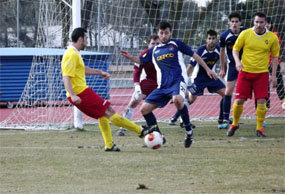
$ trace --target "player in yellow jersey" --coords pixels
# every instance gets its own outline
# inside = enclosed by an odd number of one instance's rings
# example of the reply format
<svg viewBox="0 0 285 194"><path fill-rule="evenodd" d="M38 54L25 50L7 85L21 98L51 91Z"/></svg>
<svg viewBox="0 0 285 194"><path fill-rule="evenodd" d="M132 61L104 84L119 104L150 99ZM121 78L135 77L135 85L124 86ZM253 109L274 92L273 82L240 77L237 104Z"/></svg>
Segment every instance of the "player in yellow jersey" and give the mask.
<svg viewBox="0 0 285 194"><path fill-rule="evenodd" d="M268 98L268 89L269 81L273 82L273 87L276 87L277 80L276 79L276 70L280 49L277 36L273 33L265 28L266 22L266 14L259 12L254 15L254 24L253 28L248 29L242 32L235 43L233 50L233 55L236 63L236 67L239 72L236 90L236 98L233 107L233 122L227 132L227 136L233 136L235 132L239 127L238 123L243 110L244 103L247 99L252 97L252 92L254 92L254 96L257 101L256 115L257 119L256 134L259 137L266 137L263 127L266 111L266 98ZM272 56L272 76L269 77L268 68L270 52ZM243 49L242 60L239 59L239 51Z"/></svg>
<svg viewBox="0 0 285 194"><path fill-rule="evenodd" d="M141 127L137 125L123 117L117 114L111 106L109 101L105 100L90 88L86 84L85 75L101 75L105 79L109 79L110 75L109 73L105 72L85 66L82 58L79 52L80 50L84 50L87 44L87 31L82 28L77 28L73 30L71 35L72 43L68 48L64 54L61 65L62 69L62 73L64 85L67 93L68 100L80 110L87 115L91 117L99 120L99 127L102 133L105 145L105 151L120 151L120 149L113 143L112 139L112 135L110 127L109 122L110 121L115 125L119 127L123 127L136 133L139 137L143 137L147 134L153 131L152 129L144 126Z"/></svg>

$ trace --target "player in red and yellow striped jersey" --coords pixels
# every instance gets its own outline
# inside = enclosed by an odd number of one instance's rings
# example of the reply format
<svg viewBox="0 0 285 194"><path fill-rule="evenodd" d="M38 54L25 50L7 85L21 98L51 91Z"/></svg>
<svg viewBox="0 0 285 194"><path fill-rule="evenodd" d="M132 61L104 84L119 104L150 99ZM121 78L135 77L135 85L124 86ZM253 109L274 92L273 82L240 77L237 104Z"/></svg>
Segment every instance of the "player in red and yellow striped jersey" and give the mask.
<svg viewBox="0 0 285 194"><path fill-rule="evenodd" d="M278 58L280 50L278 39L275 34L265 28L266 22L266 14L259 12L254 15L254 27L243 31L239 36L233 48L233 55L236 63L236 67L239 72L236 90L236 98L233 107L233 122L227 133L228 136L233 136L235 132L239 127L238 123L243 110L243 104L247 99L252 97L252 92L254 92L254 96L257 101L257 106L256 113L257 121L256 134L260 137L266 137L262 125L264 121L266 112L266 98L268 98L269 72L268 71L269 57L271 52L272 58L272 75L269 80L272 81L274 87L276 87L276 69L278 62ZM239 58L239 51L243 48L243 55L241 61Z"/></svg>

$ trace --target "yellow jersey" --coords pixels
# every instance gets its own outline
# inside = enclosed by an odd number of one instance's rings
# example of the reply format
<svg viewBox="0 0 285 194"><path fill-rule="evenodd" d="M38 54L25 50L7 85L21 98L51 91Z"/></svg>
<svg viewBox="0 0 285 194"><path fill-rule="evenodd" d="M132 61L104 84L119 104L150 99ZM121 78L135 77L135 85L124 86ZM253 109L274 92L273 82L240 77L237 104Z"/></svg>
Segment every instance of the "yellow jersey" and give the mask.
<svg viewBox="0 0 285 194"><path fill-rule="evenodd" d="M239 51L243 48L243 52L241 61L243 65L243 71L251 73L257 73L268 72L269 59L270 53L272 53L272 57L278 57L279 55L280 49L277 36L272 32L268 30L263 34L261 35L256 34L253 28L251 28L241 32L241 33L238 37L233 48L233 50Z"/></svg>
<svg viewBox="0 0 285 194"><path fill-rule="evenodd" d="M83 91L88 87L86 83L85 72L85 66L82 58L79 52L75 47L71 46L69 46L65 52L61 62L62 76L66 76L70 77L71 84L75 94L79 94ZM70 95L66 89L65 88L67 97L71 96Z"/></svg>

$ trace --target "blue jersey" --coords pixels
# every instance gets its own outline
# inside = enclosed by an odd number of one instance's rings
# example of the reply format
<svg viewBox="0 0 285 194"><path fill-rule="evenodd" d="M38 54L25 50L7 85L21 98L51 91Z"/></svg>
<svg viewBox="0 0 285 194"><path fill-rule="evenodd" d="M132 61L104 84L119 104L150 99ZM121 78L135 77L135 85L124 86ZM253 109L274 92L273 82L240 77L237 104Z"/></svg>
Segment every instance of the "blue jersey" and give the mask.
<svg viewBox="0 0 285 194"><path fill-rule="evenodd" d="M179 40L171 39L168 43L159 45L151 48L147 53L140 57L141 64L146 64L152 62L156 68L157 76L157 82L158 88L169 88L174 84L178 82L182 81L186 83L188 82L188 76L187 78L186 68L182 54L187 54L185 55L193 56L194 53L191 47Z"/></svg>
<svg viewBox="0 0 285 194"><path fill-rule="evenodd" d="M232 50L235 43L239 35L243 30L247 29L246 27L242 27L240 28L240 32L239 34L235 34L229 29L223 32L220 37L220 47L226 47L226 51L228 62L229 63L235 64L235 62L232 54ZM241 50L240 55L241 57L242 52Z"/></svg>
<svg viewBox="0 0 285 194"><path fill-rule="evenodd" d="M210 69L214 71L215 69L216 64L219 59L220 53L220 47L218 46L217 45L213 51L208 51L205 44L204 46L199 47L197 51L196 52L204 61ZM205 77L205 79L209 78L206 71L203 67L198 64L199 65L196 65L197 63L193 57L190 62L190 66L191 64L194 68L192 75L192 82L197 77Z"/></svg>

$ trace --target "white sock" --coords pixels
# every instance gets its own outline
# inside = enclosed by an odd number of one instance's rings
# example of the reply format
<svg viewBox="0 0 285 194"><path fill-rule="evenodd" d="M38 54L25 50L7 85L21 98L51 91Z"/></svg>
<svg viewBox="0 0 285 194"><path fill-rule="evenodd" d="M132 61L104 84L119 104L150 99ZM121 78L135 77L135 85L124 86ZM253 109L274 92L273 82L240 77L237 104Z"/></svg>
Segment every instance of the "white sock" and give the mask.
<svg viewBox="0 0 285 194"><path fill-rule="evenodd" d="M133 116L134 112L135 109L130 107L127 107L125 110L124 117L130 120Z"/></svg>

